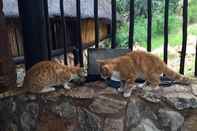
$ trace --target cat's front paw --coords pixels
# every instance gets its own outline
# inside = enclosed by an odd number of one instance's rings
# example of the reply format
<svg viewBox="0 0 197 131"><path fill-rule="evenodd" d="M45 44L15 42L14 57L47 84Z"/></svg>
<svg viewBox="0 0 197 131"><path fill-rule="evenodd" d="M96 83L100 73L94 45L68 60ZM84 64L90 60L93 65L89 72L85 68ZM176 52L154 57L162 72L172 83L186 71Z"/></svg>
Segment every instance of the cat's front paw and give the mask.
<svg viewBox="0 0 197 131"><path fill-rule="evenodd" d="M121 87L116 90L119 92L124 92L124 88Z"/></svg>
<svg viewBox="0 0 197 131"><path fill-rule="evenodd" d="M72 88L67 84L69 83L65 83L64 85L64 89L70 90Z"/></svg>
<svg viewBox="0 0 197 131"><path fill-rule="evenodd" d="M123 96L126 98L130 97L132 92L132 89L130 88L125 88L124 91Z"/></svg>
<svg viewBox="0 0 197 131"><path fill-rule="evenodd" d="M127 92L122 93L124 94L122 95L126 98L130 97L132 92L131 90Z"/></svg>
<svg viewBox="0 0 197 131"><path fill-rule="evenodd" d="M136 86L137 88L141 88L142 89L148 85L148 82L146 81L143 83L137 84Z"/></svg>
<svg viewBox="0 0 197 131"><path fill-rule="evenodd" d="M125 98L126 96L126 98L131 96L132 91L136 89L137 86L136 85L132 85L132 87L128 86L130 87L125 87L123 93L124 91L123 95Z"/></svg>

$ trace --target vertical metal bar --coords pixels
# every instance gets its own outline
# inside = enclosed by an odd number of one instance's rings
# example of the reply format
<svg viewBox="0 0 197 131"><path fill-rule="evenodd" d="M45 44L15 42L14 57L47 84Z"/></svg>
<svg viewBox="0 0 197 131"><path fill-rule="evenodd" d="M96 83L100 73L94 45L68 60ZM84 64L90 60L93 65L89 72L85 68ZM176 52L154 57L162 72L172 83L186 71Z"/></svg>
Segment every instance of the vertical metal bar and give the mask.
<svg viewBox="0 0 197 131"><path fill-rule="evenodd" d="M38 62L42 60L48 60L47 38L46 27L46 20L44 11L43 0L20 0L18 1L19 9L19 13L21 17L24 40L23 45L24 43L24 53L26 65L26 69L28 69L33 65Z"/></svg>
<svg viewBox="0 0 197 131"><path fill-rule="evenodd" d="M168 57L168 20L169 6L169 0L165 0L165 12L164 17L165 15L164 20L164 61L167 65Z"/></svg>
<svg viewBox="0 0 197 131"><path fill-rule="evenodd" d="M98 0L94 0L94 13L95 27L95 43L97 49L99 46L99 25L98 12Z"/></svg>
<svg viewBox="0 0 197 131"><path fill-rule="evenodd" d="M111 0L111 8L112 12L111 10L112 14L112 29L111 27L112 33L112 42L111 45L112 43L111 47L113 49L114 47L115 49L117 45L116 42L116 0Z"/></svg>
<svg viewBox="0 0 197 131"><path fill-rule="evenodd" d="M133 44L134 30L134 0L130 0L130 17L129 32L129 40L128 45L129 43L129 48L132 52L133 48Z"/></svg>
<svg viewBox="0 0 197 131"><path fill-rule="evenodd" d="M76 12L77 10L77 49L78 55L80 66L83 66L83 49L81 39L81 11L80 4L80 0L77 0L77 5L76 3L77 8Z"/></svg>
<svg viewBox="0 0 197 131"><path fill-rule="evenodd" d="M151 51L151 44L152 30L152 0L147 0L148 13L147 28L147 51Z"/></svg>
<svg viewBox="0 0 197 131"><path fill-rule="evenodd" d="M197 76L197 40L196 42L196 49L195 62L195 73L194 74L196 78Z"/></svg>
<svg viewBox="0 0 197 131"><path fill-rule="evenodd" d="M47 42L48 52L48 59L51 60L51 50L50 35L50 24L49 20L48 5L48 0L44 0L44 10L45 14L46 26L46 32L47 36L46 34L47 39L46 37Z"/></svg>
<svg viewBox="0 0 197 131"><path fill-rule="evenodd" d="M64 62L67 66L67 50L66 35L66 26L64 14L64 0L60 0L60 5L61 19L61 23L63 27L63 36L64 50Z"/></svg>
<svg viewBox="0 0 197 131"><path fill-rule="evenodd" d="M184 70L185 60L186 52L187 38L187 29L188 15L188 0L183 0L183 29L182 27L183 31L182 44L181 58L180 65L180 73L183 74L184 74Z"/></svg>

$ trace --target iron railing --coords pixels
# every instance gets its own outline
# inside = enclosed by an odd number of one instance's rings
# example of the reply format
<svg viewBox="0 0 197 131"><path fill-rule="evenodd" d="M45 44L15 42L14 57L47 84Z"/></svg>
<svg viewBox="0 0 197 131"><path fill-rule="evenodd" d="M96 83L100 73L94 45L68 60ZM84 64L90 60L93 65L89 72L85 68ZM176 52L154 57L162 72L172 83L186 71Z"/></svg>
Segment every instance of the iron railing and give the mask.
<svg viewBox="0 0 197 131"><path fill-rule="evenodd" d="M80 0L76 0L76 7L77 17L76 21L77 21L76 27L77 25L76 32L76 43L74 51L75 57L75 64L80 63L82 67L83 65L83 48L81 38L81 19ZM184 74L185 61L187 42L187 31L188 11L188 0L183 0L183 20L182 31L183 35L182 40L182 47L181 54L180 67L180 71L178 71L182 74ZM168 32L169 34L168 28L169 8L169 0L165 0L164 22L164 46L163 50L164 54L163 60L164 60L166 64L168 61ZM116 36L117 25L116 27L117 20L116 13L117 13L116 8L116 0L111 0L111 11L112 15L111 26L111 47L112 49L117 47ZM128 47L131 51L133 50L134 40L134 18L135 20L134 13L135 15L134 8L134 0L130 0L129 28ZM147 5L147 15L148 13L147 20L147 51L151 51L152 44L151 40L152 36L152 0L148 0ZM94 0L94 10L95 30L95 42L96 48L99 48L99 28L98 7L98 0ZM64 8L64 0L60 0L61 21L62 26L64 30L65 30L66 26L65 27ZM65 31L64 31L63 30L64 48L65 64L67 64L67 58L66 60L67 54L67 45ZM47 5L47 0L44 0L45 8L45 15L47 20L48 14L46 10ZM48 43L49 53L49 57L54 56L52 51L51 50L49 42ZM197 76L197 59L196 57L195 64L195 71L194 75ZM49 29L46 30L49 31ZM46 22L48 25L47 21Z"/></svg>

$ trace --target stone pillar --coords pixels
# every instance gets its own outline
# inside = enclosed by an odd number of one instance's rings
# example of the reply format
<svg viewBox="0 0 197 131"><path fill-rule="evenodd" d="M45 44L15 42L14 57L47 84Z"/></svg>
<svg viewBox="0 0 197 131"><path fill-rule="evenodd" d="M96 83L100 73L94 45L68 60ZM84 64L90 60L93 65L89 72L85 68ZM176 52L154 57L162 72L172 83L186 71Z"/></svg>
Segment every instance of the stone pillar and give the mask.
<svg viewBox="0 0 197 131"><path fill-rule="evenodd" d="M14 62L12 61L11 52L11 44L10 46L8 35L7 28L3 12L3 5L2 0L0 0L0 92L4 91L10 89L8 88L16 87L16 70Z"/></svg>

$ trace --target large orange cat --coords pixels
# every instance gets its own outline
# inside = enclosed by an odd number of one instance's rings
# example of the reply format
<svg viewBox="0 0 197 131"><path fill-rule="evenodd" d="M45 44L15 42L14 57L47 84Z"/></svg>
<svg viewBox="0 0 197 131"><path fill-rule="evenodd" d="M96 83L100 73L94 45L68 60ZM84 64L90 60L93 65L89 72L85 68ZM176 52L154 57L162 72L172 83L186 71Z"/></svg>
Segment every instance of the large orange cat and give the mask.
<svg viewBox="0 0 197 131"><path fill-rule="evenodd" d="M84 77L81 76L81 70L79 66L66 66L60 63L59 63L52 61L42 61L42 62L35 64L32 68L28 70L24 79L23 87L19 88L15 90L11 90L0 94L0 98L9 97L7 96L12 96L28 92L31 93L43 93L48 92L55 91L55 88L52 86L59 85L64 85L64 88L69 89L68 83L72 80L77 79L79 80Z"/></svg>
<svg viewBox="0 0 197 131"><path fill-rule="evenodd" d="M118 57L116 58L104 60L97 60L97 62L100 66L100 73L101 75L104 79L114 77L121 80L121 81L125 81L124 91L124 95L125 97L129 97L131 93L132 87L134 87L134 83L137 78L142 78L149 82L156 89L160 88L159 87L160 79L160 74L164 74L168 77L174 80L188 84L189 84L189 79L175 72L171 69L158 57L150 53L143 51L137 50Z"/></svg>

